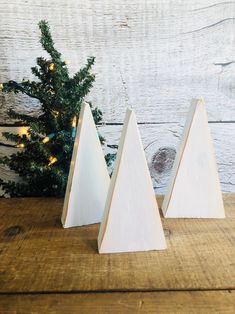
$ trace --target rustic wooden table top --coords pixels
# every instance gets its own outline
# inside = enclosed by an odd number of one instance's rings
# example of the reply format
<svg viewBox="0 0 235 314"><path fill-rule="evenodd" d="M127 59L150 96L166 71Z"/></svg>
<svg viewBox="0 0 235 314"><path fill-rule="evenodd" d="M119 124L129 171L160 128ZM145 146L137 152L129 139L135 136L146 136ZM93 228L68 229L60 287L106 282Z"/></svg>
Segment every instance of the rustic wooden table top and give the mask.
<svg viewBox="0 0 235 314"><path fill-rule="evenodd" d="M160 251L141 253L108 254L98 255L97 248L98 224L77 228L63 229L60 222L63 200L50 198L36 198L0 199L0 313L140 313L235 313L235 195L227 194L224 198L226 213L226 219L162 219L168 247L166 251ZM160 205L162 197L158 199Z"/></svg>

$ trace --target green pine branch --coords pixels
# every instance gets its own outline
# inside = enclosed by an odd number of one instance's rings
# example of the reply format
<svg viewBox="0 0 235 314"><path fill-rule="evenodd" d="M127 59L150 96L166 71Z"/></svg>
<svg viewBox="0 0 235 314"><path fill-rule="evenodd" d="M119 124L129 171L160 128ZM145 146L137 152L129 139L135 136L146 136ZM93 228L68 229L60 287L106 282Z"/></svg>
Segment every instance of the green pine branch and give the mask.
<svg viewBox="0 0 235 314"><path fill-rule="evenodd" d="M49 58L38 57L36 60L36 65L30 69L35 76L35 81L29 80L24 80L17 82L13 80L0 84L2 91L6 93L25 94L31 99L37 99L41 106L41 112L39 116L34 116L18 112L14 110L9 111L9 116L24 125L28 125L27 135L18 135L6 132L2 135L9 141L14 143L17 151L7 158L7 156L0 158L0 163L19 174L20 182L16 182L10 181L6 182L0 179L0 186L6 195L15 196L63 196L65 191L70 165L74 142L74 127L72 123L75 117L78 119L82 103L92 87L96 77L90 72L95 61L95 57L89 57L85 65L70 78L67 64L61 54L55 47L49 25L46 21L40 21L39 26L41 33L40 41L44 50L48 53ZM102 112L98 107L93 108L91 102L90 104L96 125L102 121ZM115 153L106 155L106 161L109 167L115 157ZM100 135L100 140L103 144L106 140Z"/></svg>
<svg viewBox="0 0 235 314"><path fill-rule="evenodd" d="M55 49L53 40L50 32L50 28L48 22L44 20L43 20L38 23L41 32L41 36L40 41L42 45L42 46L48 53L52 58L54 62L61 62L61 54Z"/></svg>

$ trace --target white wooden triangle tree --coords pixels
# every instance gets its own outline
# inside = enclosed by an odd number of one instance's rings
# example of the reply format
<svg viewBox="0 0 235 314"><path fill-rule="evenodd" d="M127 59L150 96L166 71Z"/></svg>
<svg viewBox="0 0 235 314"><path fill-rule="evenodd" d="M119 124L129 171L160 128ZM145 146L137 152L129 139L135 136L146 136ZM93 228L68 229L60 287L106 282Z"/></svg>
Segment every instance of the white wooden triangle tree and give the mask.
<svg viewBox="0 0 235 314"><path fill-rule="evenodd" d="M71 163L63 209L62 218L62 223L65 228L96 223L101 221L103 213L110 180L103 153L97 131L89 104L83 103L81 108Z"/></svg>
<svg viewBox="0 0 235 314"><path fill-rule="evenodd" d="M98 243L99 253L112 253L137 251L160 250L166 248L165 239L158 208L154 191L139 133L134 112L128 109L126 115L114 169L106 202L105 210L98 237Z"/></svg>
<svg viewBox="0 0 235 314"><path fill-rule="evenodd" d="M192 103L188 116L181 141L173 167L169 186L163 202L162 209L165 217L174 218L223 218L225 217L222 197L218 173L212 140L208 123L204 101L195 99Z"/></svg>

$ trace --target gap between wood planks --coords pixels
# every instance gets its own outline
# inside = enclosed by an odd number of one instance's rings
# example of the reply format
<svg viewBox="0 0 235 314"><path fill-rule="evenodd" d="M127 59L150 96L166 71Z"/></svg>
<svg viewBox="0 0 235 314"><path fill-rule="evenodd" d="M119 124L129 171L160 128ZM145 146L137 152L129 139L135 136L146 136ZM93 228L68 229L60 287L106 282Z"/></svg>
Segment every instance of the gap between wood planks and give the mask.
<svg viewBox="0 0 235 314"><path fill-rule="evenodd" d="M156 125L175 124L179 124L183 122L169 121L171 122L137 122L138 125ZM23 124L16 124L10 123L12 124L0 124L0 127L26 127L29 125ZM208 123L213 124L233 123L235 123L235 120L228 120L226 121L208 121ZM118 123L114 122L116 123L99 123L96 125L101 126L105 125L109 126L113 126L117 125L118 126L123 125L123 123Z"/></svg>
<svg viewBox="0 0 235 314"><path fill-rule="evenodd" d="M20 291L0 292L0 296L15 295L45 295L64 294L68 295L75 294L95 294L116 293L149 293L153 292L156 293L161 292L165 293L172 292L210 292L225 291L229 293L235 292L235 288L230 288L226 287L228 288L216 288L186 289L168 289L170 290L164 289L147 289L143 290L139 289L121 289L99 290L72 290L70 291L62 290L34 291Z"/></svg>

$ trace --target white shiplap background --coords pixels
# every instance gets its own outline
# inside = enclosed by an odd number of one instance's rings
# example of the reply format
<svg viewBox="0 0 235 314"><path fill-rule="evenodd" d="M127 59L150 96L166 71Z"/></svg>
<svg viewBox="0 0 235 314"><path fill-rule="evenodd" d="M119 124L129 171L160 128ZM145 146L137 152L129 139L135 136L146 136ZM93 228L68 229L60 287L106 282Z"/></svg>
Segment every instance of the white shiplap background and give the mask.
<svg viewBox="0 0 235 314"><path fill-rule="evenodd" d="M235 1L209 0L71 0L0 0L0 82L11 79L20 80L24 77L31 78L30 69L35 63L35 58L44 54L38 41L39 35L37 24L42 18L49 21L57 48L62 52L65 58L71 61L70 69L72 74L86 61L86 57L92 55L96 57L96 64L94 68L96 75L96 83L88 99L103 110L106 125L101 127L100 132L104 134L109 144L118 143L126 106L135 109L149 164L155 185L160 193L164 193L175 150L179 141L191 98L200 96L205 99L217 157L222 189L226 192L235 192ZM37 114L40 107L38 103L27 98L0 94L0 132L9 128L17 132L21 130L10 126L13 122L8 119L6 112L11 107L20 111ZM15 176L7 170L0 167L0 177L8 179ZM0 155L12 153L12 148L1 146Z"/></svg>

